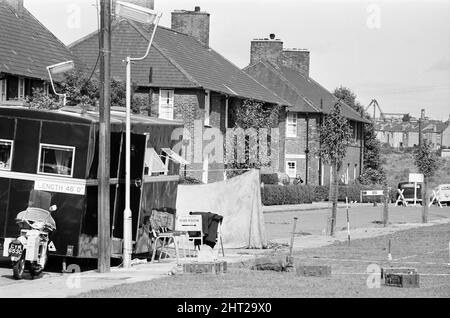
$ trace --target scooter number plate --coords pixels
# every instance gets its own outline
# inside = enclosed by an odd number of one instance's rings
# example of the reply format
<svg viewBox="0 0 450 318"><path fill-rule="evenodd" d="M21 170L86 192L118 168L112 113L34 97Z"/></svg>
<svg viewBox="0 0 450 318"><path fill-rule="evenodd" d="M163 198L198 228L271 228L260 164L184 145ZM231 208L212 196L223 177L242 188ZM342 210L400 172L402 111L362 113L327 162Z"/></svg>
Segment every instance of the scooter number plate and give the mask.
<svg viewBox="0 0 450 318"><path fill-rule="evenodd" d="M23 246L19 244L11 244L8 251L10 256L17 256L15 257L22 255L23 250Z"/></svg>

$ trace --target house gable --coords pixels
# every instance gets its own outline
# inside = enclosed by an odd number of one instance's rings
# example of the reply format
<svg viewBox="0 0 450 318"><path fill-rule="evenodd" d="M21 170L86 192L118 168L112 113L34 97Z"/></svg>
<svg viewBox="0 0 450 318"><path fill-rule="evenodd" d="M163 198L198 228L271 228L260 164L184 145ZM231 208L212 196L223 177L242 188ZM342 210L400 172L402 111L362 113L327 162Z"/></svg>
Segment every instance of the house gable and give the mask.
<svg viewBox="0 0 450 318"><path fill-rule="evenodd" d="M46 28L27 10L23 8L20 15L16 15L12 7L5 0L0 0L0 73L5 73L20 76L39 79L48 80L48 76L46 67L61 62L74 59L74 57L64 44L59 40Z"/></svg>

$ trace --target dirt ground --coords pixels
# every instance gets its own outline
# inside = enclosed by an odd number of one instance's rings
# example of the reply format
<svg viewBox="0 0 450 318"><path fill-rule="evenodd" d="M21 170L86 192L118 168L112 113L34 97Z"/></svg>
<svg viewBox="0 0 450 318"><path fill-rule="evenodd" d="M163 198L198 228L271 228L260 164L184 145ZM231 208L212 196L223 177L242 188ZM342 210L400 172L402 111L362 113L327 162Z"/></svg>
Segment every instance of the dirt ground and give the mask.
<svg viewBox="0 0 450 318"><path fill-rule="evenodd" d="M448 244L450 240L450 223L398 232L390 235L352 241L350 247L345 241L324 247L299 251L294 254L296 265L316 264L332 266L332 276L327 278L297 276L295 271L287 272L254 271L249 268L250 263L231 267L228 273L221 275L179 275L147 282L119 286L104 290L94 291L80 295L80 297L145 297L208 298L212 297L265 298L270 297L281 298L304 297L418 297L450 297L450 273ZM373 282L368 271L368 265L384 267L416 267L420 274L420 288L401 288L384 286L382 281L370 284L373 288L368 288L367 281ZM388 240L391 240L392 262L387 261ZM287 255L287 248L278 252L282 255Z"/></svg>

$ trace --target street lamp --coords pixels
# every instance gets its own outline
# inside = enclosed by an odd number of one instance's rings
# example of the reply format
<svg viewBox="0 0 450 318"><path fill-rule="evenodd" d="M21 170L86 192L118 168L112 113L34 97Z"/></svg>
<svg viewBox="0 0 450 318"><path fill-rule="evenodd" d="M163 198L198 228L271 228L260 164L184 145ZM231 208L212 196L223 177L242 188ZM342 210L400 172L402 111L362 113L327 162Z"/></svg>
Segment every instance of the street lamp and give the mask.
<svg viewBox="0 0 450 318"><path fill-rule="evenodd" d="M144 60L148 55L162 14L156 11L147 8L124 2L118 1L115 10L117 16L144 24L154 24L153 32L146 52L143 57L135 58L131 58L129 55L126 59L126 148L125 187L125 203L123 231L124 248L123 251L123 267L128 269L131 265L132 241L132 215L130 206L131 162L131 153L130 155L131 142L131 62Z"/></svg>
<svg viewBox="0 0 450 318"><path fill-rule="evenodd" d="M47 69L52 87L54 93L58 96L63 98L63 104L65 107L66 101L66 94L57 93L55 89L54 83L53 80L52 75L54 75L66 72L72 70L74 67L74 62L70 60L70 61L63 62L49 66L48 65Z"/></svg>

